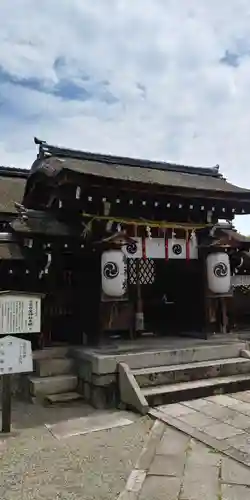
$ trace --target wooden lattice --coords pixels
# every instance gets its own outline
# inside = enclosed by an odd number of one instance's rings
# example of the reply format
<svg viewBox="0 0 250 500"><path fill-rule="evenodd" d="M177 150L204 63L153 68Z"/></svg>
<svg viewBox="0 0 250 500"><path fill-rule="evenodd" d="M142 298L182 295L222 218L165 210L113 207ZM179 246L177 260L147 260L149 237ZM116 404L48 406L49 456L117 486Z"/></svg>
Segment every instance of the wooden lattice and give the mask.
<svg viewBox="0 0 250 500"><path fill-rule="evenodd" d="M137 284L138 279L137 276L137 272L139 272L139 280L140 284L144 285L153 284L155 280L155 261L152 259L128 259L128 279L129 283L133 285Z"/></svg>
<svg viewBox="0 0 250 500"><path fill-rule="evenodd" d="M235 288L235 290L236 290L243 294L247 294L250 293L250 285L241 285Z"/></svg>

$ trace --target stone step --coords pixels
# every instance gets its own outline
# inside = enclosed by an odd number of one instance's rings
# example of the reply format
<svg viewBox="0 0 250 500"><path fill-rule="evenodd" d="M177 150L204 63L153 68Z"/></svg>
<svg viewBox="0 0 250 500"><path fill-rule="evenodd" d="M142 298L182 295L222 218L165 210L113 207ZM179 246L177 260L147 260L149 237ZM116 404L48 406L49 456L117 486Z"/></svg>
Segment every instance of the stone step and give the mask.
<svg viewBox="0 0 250 500"><path fill-rule="evenodd" d="M71 374L74 370L74 361L69 358L61 358L48 358L36 360L34 364L35 366L35 372L38 376L43 377L47 377L55 375Z"/></svg>
<svg viewBox="0 0 250 500"><path fill-rule="evenodd" d="M223 343L203 345L195 345L191 347L179 347L174 348L161 346L155 346L150 348L139 347L134 350L130 348L123 352L118 349L113 349L73 348L70 351L72 356L80 362L86 361L88 364L91 359L92 369L93 373L102 375L116 373L118 363L126 363L132 369L136 369L143 368L147 366L160 366L173 365L203 361L215 360L221 358L234 358L239 356L241 350L246 349L246 342L233 342L231 343Z"/></svg>
<svg viewBox="0 0 250 500"><path fill-rule="evenodd" d="M83 399L83 396L76 392L72 391L70 392L61 393L57 394L53 394L47 395L45 399L50 403L52 404L69 402L78 400Z"/></svg>
<svg viewBox="0 0 250 500"><path fill-rule="evenodd" d="M239 357L234 358L205 361L200 361L192 363L154 367L132 370L132 373L140 387L156 386L174 383L218 377L232 375L250 373L250 359Z"/></svg>
<svg viewBox="0 0 250 500"><path fill-rule="evenodd" d="M45 377L38 377L30 376L29 378L30 392L31 396L43 396L68 392L76 390L78 383L78 379L76 375L67 374L65 375L61 375Z"/></svg>
<svg viewBox="0 0 250 500"><path fill-rule="evenodd" d="M33 359L36 360L49 359L56 358L58 359L63 358L67 356L69 351L69 347L67 346L59 346L55 347L49 347L39 350L33 351Z"/></svg>
<svg viewBox="0 0 250 500"><path fill-rule="evenodd" d="M199 397L206 397L209 395L227 392L235 392L239 390L250 389L250 374L239 374L225 377L218 377L209 379L205 379L187 382L140 388L141 392L151 406L157 406L166 403L182 401Z"/></svg>

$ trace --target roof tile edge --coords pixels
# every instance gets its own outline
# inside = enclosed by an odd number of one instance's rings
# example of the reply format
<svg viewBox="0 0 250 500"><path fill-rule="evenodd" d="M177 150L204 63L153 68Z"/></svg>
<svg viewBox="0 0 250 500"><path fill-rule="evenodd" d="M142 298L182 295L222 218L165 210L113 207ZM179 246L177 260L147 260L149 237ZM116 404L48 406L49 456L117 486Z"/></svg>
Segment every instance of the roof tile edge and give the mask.
<svg viewBox="0 0 250 500"><path fill-rule="evenodd" d="M200 167L188 166L171 163L160 161L155 161L111 155L95 153L59 147L48 144L44 141L34 138L35 144L39 146L39 151L36 159L33 164L32 170L36 169L41 160L48 157L60 157L91 161L95 161L100 163L119 164L123 166L145 168L176 172L189 174L206 176L218 178L222 178L222 176L219 172L219 165L212 167Z"/></svg>

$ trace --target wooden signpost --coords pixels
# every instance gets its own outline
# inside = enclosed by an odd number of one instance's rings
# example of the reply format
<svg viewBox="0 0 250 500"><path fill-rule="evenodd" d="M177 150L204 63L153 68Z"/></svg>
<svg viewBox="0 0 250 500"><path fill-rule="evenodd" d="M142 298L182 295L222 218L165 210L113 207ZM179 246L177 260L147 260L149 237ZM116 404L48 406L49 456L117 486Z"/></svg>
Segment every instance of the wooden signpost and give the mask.
<svg viewBox="0 0 250 500"><path fill-rule="evenodd" d="M35 333L40 333L41 315L41 295L22 292L17 292L7 291L5 292L0 292L0 375L2 382L2 432L7 433L11 432L11 379L13 374L28 373L33 371L33 362L31 341L19 338L16 335Z"/></svg>
<svg viewBox="0 0 250 500"><path fill-rule="evenodd" d="M33 371L33 364L31 342L12 336L6 336L0 340L0 375L2 375L2 432L9 433L11 429L11 374L26 373Z"/></svg>

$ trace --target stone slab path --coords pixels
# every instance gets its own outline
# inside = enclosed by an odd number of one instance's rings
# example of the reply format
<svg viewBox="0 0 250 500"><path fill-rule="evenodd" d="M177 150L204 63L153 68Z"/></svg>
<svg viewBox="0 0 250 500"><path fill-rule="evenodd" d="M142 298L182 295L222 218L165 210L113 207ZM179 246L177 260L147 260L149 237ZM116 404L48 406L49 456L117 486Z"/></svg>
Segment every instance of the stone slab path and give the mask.
<svg viewBox="0 0 250 500"><path fill-rule="evenodd" d="M161 420L156 420L151 432L149 439L128 479L125 490L119 495L118 500L245 500L250 500L250 472L248 467L244 466L185 434L165 424Z"/></svg>
<svg viewBox="0 0 250 500"><path fill-rule="evenodd" d="M196 439L237 461L245 465L250 467L250 391L246 391L229 395L221 395L175 404L160 406L150 411L151 416L161 419L167 424Z"/></svg>
<svg viewBox="0 0 250 500"><path fill-rule="evenodd" d="M250 391L228 395L222 395L175 404L161 406L150 410L150 414L156 419L148 440L136 464L135 468L129 476L125 490L118 496L119 500L244 500L250 500Z"/></svg>

